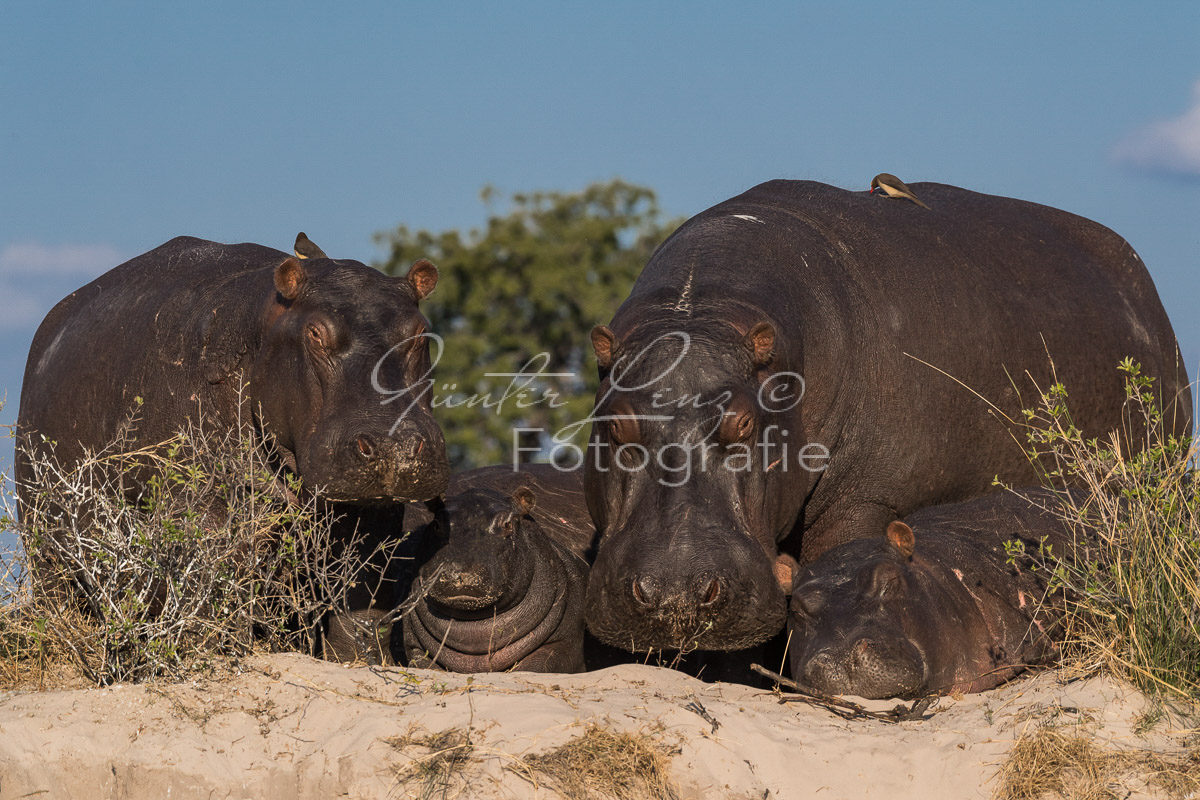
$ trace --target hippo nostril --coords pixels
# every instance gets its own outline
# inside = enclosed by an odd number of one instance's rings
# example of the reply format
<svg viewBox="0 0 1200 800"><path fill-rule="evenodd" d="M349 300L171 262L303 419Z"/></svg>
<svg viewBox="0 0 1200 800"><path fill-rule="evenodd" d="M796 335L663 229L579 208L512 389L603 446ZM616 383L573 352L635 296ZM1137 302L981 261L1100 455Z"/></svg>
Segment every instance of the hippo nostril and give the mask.
<svg viewBox="0 0 1200 800"><path fill-rule="evenodd" d="M706 593L701 604L703 606L711 606L720 598L721 592L721 584L719 579L713 578L708 584Z"/></svg>
<svg viewBox="0 0 1200 800"><path fill-rule="evenodd" d="M415 458L419 456L423 450L424 444L424 440L419 438L415 446L413 453L413 457Z"/></svg>
<svg viewBox="0 0 1200 800"><path fill-rule="evenodd" d="M369 436L364 435L359 437L356 442L357 449L359 453L363 458L370 459L374 456L375 450L373 442Z"/></svg>

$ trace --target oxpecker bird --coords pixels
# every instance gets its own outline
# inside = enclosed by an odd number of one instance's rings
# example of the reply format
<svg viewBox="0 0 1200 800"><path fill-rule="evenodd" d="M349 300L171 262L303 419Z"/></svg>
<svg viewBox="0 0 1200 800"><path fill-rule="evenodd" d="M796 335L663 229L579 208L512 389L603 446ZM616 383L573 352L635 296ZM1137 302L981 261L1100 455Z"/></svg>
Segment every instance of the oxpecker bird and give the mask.
<svg viewBox="0 0 1200 800"><path fill-rule="evenodd" d="M913 192L897 177L888 173L882 173L872 178L870 194L878 189L882 190L888 197L899 197L906 198L924 208L929 209L927 205L917 198Z"/></svg>
<svg viewBox="0 0 1200 800"><path fill-rule="evenodd" d="M296 238L294 246L294 252L297 257L301 259L316 258L327 258L325 252L309 239L304 232L299 232Z"/></svg>

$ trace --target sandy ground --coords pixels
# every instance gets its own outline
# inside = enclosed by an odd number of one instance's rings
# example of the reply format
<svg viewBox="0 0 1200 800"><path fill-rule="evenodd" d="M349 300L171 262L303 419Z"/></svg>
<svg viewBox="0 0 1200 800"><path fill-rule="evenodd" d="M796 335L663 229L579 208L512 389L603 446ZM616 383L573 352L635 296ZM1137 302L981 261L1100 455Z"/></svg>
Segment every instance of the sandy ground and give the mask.
<svg viewBox="0 0 1200 800"><path fill-rule="evenodd" d="M643 732L672 751L671 776L681 798L883 798L887 800L991 797L999 764L1020 734L1041 724L1082 725L1103 741L1139 748L1170 746L1180 723L1169 716L1142 737L1132 732L1149 705L1140 694L1103 678L1064 684L1051 672L1018 681L986 694L941 699L922 720L892 724L868 719L846 720L815 706L782 702L770 692L726 683L707 684L664 668L629 665L578 675L499 674L470 677L429 671L346 667L295 655L252 658L230 679L168 686L129 686L41 693L0 694L0 798L402 798L413 797L556 798L554 787L523 767L523 758L562 745L596 722L614 731ZM433 781L417 771L431 751L403 740L456 729L470 737L470 757L448 776ZM869 709L891 709L896 702L862 701ZM703 707L719 727L695 712L692 702Z"/></svg>

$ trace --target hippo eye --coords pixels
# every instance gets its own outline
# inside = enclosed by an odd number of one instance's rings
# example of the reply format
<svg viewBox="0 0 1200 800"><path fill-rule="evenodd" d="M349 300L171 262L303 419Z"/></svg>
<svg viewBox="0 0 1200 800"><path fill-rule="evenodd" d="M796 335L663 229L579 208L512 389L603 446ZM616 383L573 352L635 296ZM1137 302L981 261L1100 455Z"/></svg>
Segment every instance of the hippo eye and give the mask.
<svg viewBox="0 0 1200 800"><path fill-rule="evenodd" d="M319 347L325 347L326 341L325 331L319 324L308 324L306 332L308 339L314 344Z"/></svg>
<svg viewBox="0 0 1200 800"><path fill-rule="evenodd" d="M791 609L797 616L814 622L828 601L826 593L823 589L801 587L794 592L791 599Z"/></svg>
<svg viewBox="0 0 1200 800"><path fill-rule="evenodd" d="M640 432L637 419L631 415L620 415L610 419L607 424L607 431L610 441L614 446L638 441Z"/></svg>
<svg viewBox="0 0 1200 800"><path fill-rule="evenodd" d="M719 422L719 439L726 444L732 444L749 440L754 433L756 421L754 413L738 403L735 407L725 413Z"/></svg>
<svg viewBox="0 0 1200 800"><path fill-rule="evenodd" d="M867 596L881 600L890 594L894 594L901 586L903 579L900 567L887 561L878 564L870 571L867 582L866 591Z"/></svg>
<svg viewBox="0 0 1200 800"><path fill-rule="evenodd" d="M417 349L424 343L424 338L427 329L423 324L419 324L406 339L407 350L411 351Z"/></svg>
<svg viewBox="0 0 1200 800"><path fill-rule="evenodd" d="M496 534L503 537L511 536L515 531L515 516L511 514L506 514L497 517L493 525L493 529Z"/></svg>

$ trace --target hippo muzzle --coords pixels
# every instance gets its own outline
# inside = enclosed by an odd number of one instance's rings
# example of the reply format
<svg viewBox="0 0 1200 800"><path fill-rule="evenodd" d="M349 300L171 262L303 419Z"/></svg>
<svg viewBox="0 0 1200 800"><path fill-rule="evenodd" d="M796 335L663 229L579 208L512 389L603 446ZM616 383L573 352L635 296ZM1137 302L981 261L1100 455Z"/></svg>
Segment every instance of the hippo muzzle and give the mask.
<svg viewBox="0 0 1200 800"><path fill-rule="evenodd" d="M785 624L787 597L775 576L773 560L746 535L702 533L687 543L673 543L671 547L640 552L633 536L616 536L601 544L588 582L586 622L593 635L610 645L636 652L664 649L740 650L758 644L778 632ZM720 541L720 546L704 546L709 541Z"/></svg>
<svg viewBox="0 0 1200 800"><path fill-rule="evenodd" d="M926 658L913 643L895 631L879 630L856 634L849 639L806 648L801 641L791 657L792 674L797 681L819 692L832 695L849 694L871 699L897 697L905 698L920 694L928 681L929 673Z"/></svg>
<svg viewBox="0 0 1200 800"><path fill-rule="evenodd" d="M429 500L445 491L449 470L443 435L431 416L421 414L408 416L393 427L394 420L326 420L297 452L297 468L303 480L331 500L361 503Z"/></svg>

